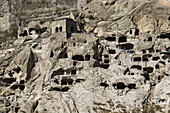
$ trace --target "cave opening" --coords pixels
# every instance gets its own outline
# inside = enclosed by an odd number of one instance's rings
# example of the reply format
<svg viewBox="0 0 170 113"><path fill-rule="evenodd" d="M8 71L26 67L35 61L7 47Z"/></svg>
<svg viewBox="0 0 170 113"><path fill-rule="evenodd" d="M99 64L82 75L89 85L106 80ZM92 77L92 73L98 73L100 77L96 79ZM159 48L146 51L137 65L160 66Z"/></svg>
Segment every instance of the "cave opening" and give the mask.
<svg viewBox="0 0 170 113"><path fill-rule="evenodd" d="M25 82L26 81L22 80L21 79L20 84L24 84Z"/></svg>
<svg viewBox="0 0 170 113"><path fill-rule="evenodd" d="M51 57L55 56L54 55L53 51L51 51L50 56Z"/></svg>
<svg viewBox="0 0 170 113"><path fill-rule="evenodd" d="M18 112L20 108L20 107L15 106L15 112L18 113Z"/></svg>
<svg viewBox="0 0 170 113"><path fill-rule="evenodd" d="M51 76L51 78L53 78L57 75L64 75L64 70L61 68L59 69L58 70L53 72Z"/></svg>
<svg viewBox="0 0 170 113"><path fill-rule="evenodd" d="M164 60L166 60L168 57L168 55L163 55L162 58Z"/></svg>
<svg viewBox="0 0 170 113"><path fill-rule="evenodd" d="M146 81L147 79L149 82L150 78L150 77L148 73L146 72L145 71L143 75Z"/></svg>
<svg viewBox="0 0 170 113"><path fill-rule="evenodd" d="M100 62L99 61L95 61L93 65L93 68L98 67L100 67Z"/></svg>
<svg viewBox="0 0 170 113"><path fill-rule="evenodd" d="M73 43L74 48L76 45L76 43Z"/></svg>
<svg viewBox="0 0 170 113"><path fill-rule="evenodd" d="M128 86L129 89L135 89L136 88L136 84L132 83L131 82Z"/></svg>
<svg viewBox="0 0 170 113"><path fill-rule="evenodd" d="M109 48L109 53L111 54L115 54L116 52L116 50L110 50Z"/></svg>
<svg viewBox="0 0 170 113"><path fill-rule="evenodd" d="M134 45L130 43L125 43L127 44L122 44L121 43L120 48L127 50L133 49Z"/></svg>
<svg viewBox="0 0 170 113"><path fill-rule="evenodd" d="M132 75L134 75L133 71L131 74Z"/></svg>
<svg viewBox="0 0 170 113"><path fill-rule="evenodd" d="M149 59L145 56L143 56L142 59L142 61L149 61Z"/></svg>
<svg viewBox="0 0 170 113"><path fill-rule="evenodd" d="M134 57L134 62L139 61L141 61L141 57Z"/></svg>
<svg viewBox="0 0 170 113"><path fill-rule="evenodd" d="M163 33L158 37L165 39L163 38L168 38L170 41L170 33Z"/></svg>
<svg viewBox="0 0 170 113"><path fill-rule="evenodd" d="M80 61L84 61L84 59L83 55L75 55L71 58L74 60Z"/></svg>
<svg viewBox="0 0 170 113"><path fill-rule="evenodd" d="M68 85L72 85L73 83L73 79L68 79L67 81Z"/></svg>
<svg viewBox="0 0 170 113"><path fill-rule="evenodd" d="M137 35L138 37L139 33L139 29L135 29L135 35Z"/></svg>
<svg viewBox="0 0 170 113"><path fill-rule="evenodd" d="M56 87L52 88L53 91L61 91L60 88Z"/></svg>
<svg viewBox="0 0 170 113"><path fill-rule="evenodd" d="M105 58L109 58L109 55L105 54L104 57Z"/></svg>
<svg viewBox="0 0 170 113"><path fill-rule="evenodd" d="M3 82L11 84L17 80L11 76L9 77L11 78L5 78L4 77Z"/></svg>
<svg viewBox="0 0 170 113"><path fill-rule="evenodd" d="M109 59L104 59L104 63L109 63L110 62Z"/></svg>
<svg viewBox="0 0 170 113"><path fill-rule="evenodd" d="M77 62L75 61L73 61L73 66L76 66Z"/></svg>
<svg viewBox="0 0 170 113"><path fill-rule="evenodd" d="M160 50L160 49L156 49L156 53L162 52Z"/></svg>
<svg viewBox="0 0 170 113"><path fill-rule="evenodd" d="M55 30L56 32L57 34L58 32L58 28L57 26Z"/></svg>
<svg viewBox="0 0 170 113"><path fill-rule="evenodd" d="M164 65L167 64L163 61L160 61L158 62Z"/></svg>
<svg viewBox="0 0 170 113"><path fill-rule="evenodd" d="M150 58L152 57L152 54L147 54L143 55L143 57Z"/></svg>
<svg viewBox="0 0 170 113"><path fill-rule="evenodd" d="M129 31L130 35L132 34L132 30Z"/></svg>
<svg viewBox="0 0 170 113"><path fill-rule="evenodd" d="M76 72L76 70L72 70L71 73L71 75L76 75L77 70Z"/></svg>
<svg viewBox="0 0 170 113"><path fill-rule="evenodd" d="M109 4L112 5L113 5L117 2L115 1L114 1Z"/></svg>
<svg viewBox="0 0 170 113"><path fill-rule="evenodd" d="M67 79L63 78L61 81L61 85L67 85Z"/></svg>
<svg viewBox="0 0 170 113"><path fill-rule="evenodd" d="M108 69L110 65L108 64L103 64L99 67L106 69Z"/></svg>
<svg viewBox="0 0 170 113"><path fill-rule="evenodd" d="M125 75L129 72L130 72L129 68L125 68L127 69L122 73Z"/></svg>
<svg viewBox="0 0 170 113"><path fill-rule="evenodd" d="M59 80L57 79L56 79L53 81L57 84L59 84Z"/></svg>
<svg viewBox="0 0 170 113"><path fill-rule="evenodd" d="M78 79L77 78L76 83L80 83L86 81L83 79Z"/></svg>
<svg viewBox="0 0 170 113"><path fill-rule="evenodd" d="M18 73L22 70L21 69L18 65L17 68L12 69L17 73Z"/></svg>
<svg viewBox="0 0 170 113"><path fill-rule="evenodd" d="M148 41L152 41L152 37L150 37L149 36Z"/></svg>
<svg viewBox="0 0 170 113"><path fill-rule="evenodd" d="M90 60L90 55L85 55L85 60L88 61Z"/></svg>
<svg viewBox="0 0 170 113"><path fill-rule="evenodd" d="M41 33L41 29L39 25L36 25L35 27L35 31L38 35L39 34Z"/></svg>
<svg viewBox="0 0 170 113"><path fill-rule="evenodd" d="M159 69L159 65L157 65L159 64L155 65L155 69Z"/></svg>
<svg viewBox="0 0 170 113"><path fill-rule="evenodd" d="M66 92L71 88L67 87L64 87L60 89L62 92Z"/></svg>
<svg viewBox="0 0 170 113"><path fill-rule="evenodd" d="M63 51L59 54L59 58L61 59L62 58L68 58L68 56L67 52Z"/></svg>
<svg viewBox="0 0 170 113"><path fill-rule="evenodd" d="M47 27L41 28L41 31L39 32L44 33L46 30L47 32Z"/></svg>
<svg viewBox="0 0 170 113"><path fill-rule="evenodd" d="M168 47L164 50L169 51L170 51L170 47Z"/></svg>
<svg viewBox="0 0 170 113"><path fill-rule="evenodd" d="M123 36L119 37L118 43L119 41L119 43L122 42L127 42L127 37L126 36Z"/></svg>
<svg viewBox="0 0 170 113"><path fill-rule="evenodd" d="M116 41L116 37L106 37L105 40L110 41Z"/></svg>
<svg viewBox="0 0 170 113"><path fill-rule="evenodd" d="M142 50L142 54L145 54L146 52L146 50Z"/></svg>
<svg viewBox="0 0 170 113"><path fill-rule="evenodd" d="M12 89L14 90L19 88L22 92L25 88L25 85L23 84L15 84L17 85L12 85L11 88Z"/></svg>
<svg viewBox="0 0 170 113"><path fill-rule="evenodd" d="M35 28L29 28L29 35L32 35L32 33L30 32L35 31Z"/></svg>
<svg viewBox="0 0 170 113"><path fill-rule="evenodd" d="M155 61L156 61L160 59L159 55L158 57L153 57L152 60Z"/></svg>
<svg viewBox="0 0 170 113"><path fill-rule="evenodd" d="M161 80L161 78L162 77L158 76L158 80Z"/></svg>
<svg viewBox="0 0 170 113"><path fill-rule="evenodd" d="M153 71L153 67L144 67L143 70L149 73L152 73Z"/></svg>
<svg viewBox="0 0 170 113"><path fill-rule="evenodd" d="M63 92L67 92L70 88L69 87L57 88L59 87L56 87L52 88L52 90L57 91Z"/></svg>
<svg viewBox="0 0 170 113"><path fill-rule="evenodd" d="M110 86L106 83L100 83L100 86L106 87Z"/></svg>
<svg viewBox="0 0 170 113"><path fill-rule="evenodd" d="M126 88L126 85L122 82L118 82L116 86L117 86L117 89L122 89Z"/></svg>
<svg viewBox="0 0 170 113"><path fill-rule="evenodd" d="M142 70L142 66L138 65L134 65L130 67L132 68L130 69L135 69Z"/></svg>
<svg viewBox="0 0 170 113"><path fill-rule="evenodd" d="M153 49L149 49L149 53L154 53L154 50Z"/></svg>
<svg viewBox="0 0 170 113"><path fill-rule="evenodd" d="M23 30L25 31L22 33L21 32L19 36L21 37L22 36L23 37L28 36L27 30Z"/></svg>
<svg viewBox="0 0 170 113"><path fill-rule="evenodd" d="M61 81L61 85L72 85L73 83L73 79L63 78Z"/></svg>

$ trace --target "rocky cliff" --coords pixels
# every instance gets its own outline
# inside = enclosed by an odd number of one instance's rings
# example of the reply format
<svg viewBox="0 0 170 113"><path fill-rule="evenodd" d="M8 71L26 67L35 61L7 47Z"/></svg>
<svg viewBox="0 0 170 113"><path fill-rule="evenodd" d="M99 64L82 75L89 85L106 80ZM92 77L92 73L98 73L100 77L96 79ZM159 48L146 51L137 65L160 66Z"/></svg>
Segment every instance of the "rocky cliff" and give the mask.
<svg viewBox="0 0 170 113"><path fill-rule="evenodd" d="M0 58L0 112L5 113L56 113L124 113L128 112L137 113L159 113L163 112L168 113L170 110L170 26L170 7L166 5L169 1L149 0L103 0L83 1L82 2L90 2L86 5L82 4L84 8L78 7L82 10L75 17L72 12L68 22L66 17L56 19L53 24L53 20L44 20L40 18L34 21L35 16L26 23L21 19L22 26L18 28L18 39L4 47L1 43ZM66 31L70 28L70 32L72 27L69 21L76 21L78 31L70 33L69 37L65 38L64 27L56 25L55 33L52 33L52 25L57 21L66 22ZM61 4L66 4L66 1L57 1ZM60 10L61 12L56 14L59 16L64 9ZM32 11L37 10L34 6ZM47 6L42 1L42 5ZM49 8L52 6L50 1ZM2 7L6 8L5 3ZM26 15L21 13L21 16ZM74 20L70 19L72 16ZM52 14L51 12L46 14Z"/></svg>
<svg viewBox="0 0 170 113"><path fill-rule="evenodd" d="M0 13L0 22L1 26L0 27L0 31L4 31L9 29L10 27L10 25L15 25L17 26L24 25L31 21L36 20L49 19L60 16L66 14L68 14L68 10L72 8L78 11L81 11L86 4L92 0L1 0L0 3L0 8L1 6Z"/></svg>

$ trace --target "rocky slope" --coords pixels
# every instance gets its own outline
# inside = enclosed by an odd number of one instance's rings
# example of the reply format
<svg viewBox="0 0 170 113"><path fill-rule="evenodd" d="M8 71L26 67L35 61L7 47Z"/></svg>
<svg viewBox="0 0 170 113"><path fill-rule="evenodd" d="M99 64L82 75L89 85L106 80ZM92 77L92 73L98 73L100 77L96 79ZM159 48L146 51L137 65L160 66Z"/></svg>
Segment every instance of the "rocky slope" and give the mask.
<svg viewBox="0 0 170 113"><path fill-rule="evenodd" d="M5 113L7 112L12 113L74 113L124 113L128 112L139 113L151 113L170 112L170 57L170 23L169 14L170 10L169 6L159 4L159 2L155 0L148 1L144 0L118 0L94 0L89 3L75 20L80 25L80 29L87 33L72 33L71 37L67 39L69 43L63 43L65 40L62 33L56 34L51 34L51 25L50 21L43 22L39 20L29 22L23 27L26 29L32 29L34 36L30 36L21 29L19 33L24 37L17 39L10 48L5 48L0 50L0 112Z"/></svg>
<svg viewBox="0 0 170 113"><path fill-rule="evenodd" d="M10 25L14 25L19 26L24 25L30 22L30 21L48 19L52 19L52 18L67 14L68 14L68 10L72 9L79 11L81 11L84 6L89 2L92 0L0 0L0 22L1 26L0 27L0 31L4 31L9 29L10 27Z"/></svg>

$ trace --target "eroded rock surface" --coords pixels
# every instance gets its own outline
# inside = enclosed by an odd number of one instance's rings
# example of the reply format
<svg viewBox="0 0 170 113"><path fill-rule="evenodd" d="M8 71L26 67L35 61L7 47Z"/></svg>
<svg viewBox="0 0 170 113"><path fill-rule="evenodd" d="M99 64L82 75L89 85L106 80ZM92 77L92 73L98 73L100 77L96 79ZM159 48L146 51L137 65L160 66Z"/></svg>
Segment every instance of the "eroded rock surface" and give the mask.
<svg viewBox="0 0 170 113"><path fill-rule="evenodd" d="M4 48L0 50L0 112L4 113L8 112L13 113L72 113L118 113L131 112L138 113L170 112L170 106L170 41L169 14L170 8L156 0L147 1L143 0L140 1L136 0L94 0L87 5L81 4L84 8L80 14L74 19L77 23L80 31L69 34L69 37L65 37L64 27L58 25L55 33L52 33L52 26L50 21L43 22L39 20L30 22L25 26L21 26L18 30L18 38L15 42L13 47L9 48ZM87 3L90 1L81 1Z"/></svg>

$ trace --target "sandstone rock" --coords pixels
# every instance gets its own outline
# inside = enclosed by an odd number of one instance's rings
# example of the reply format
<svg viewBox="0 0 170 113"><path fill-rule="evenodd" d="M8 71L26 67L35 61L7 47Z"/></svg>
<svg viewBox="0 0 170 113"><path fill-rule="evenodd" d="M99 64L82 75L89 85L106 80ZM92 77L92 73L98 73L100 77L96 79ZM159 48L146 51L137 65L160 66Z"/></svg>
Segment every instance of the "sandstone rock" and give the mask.
<svg viewBox="0 0 170 113"><path fill-rule="evenodd" d="M146 112L150 113L159 112L168 112L170 103L169 94L169 75L170 71L169 56L169 8L160 4L155 0L148 1L142 0L141 1L135 0L95 0L91 1L85 0L79 0L78 6L83 6L80 16L76 18L77 15L72 14L75 21L79 22L80 30L75 33L67 34L61 29L51 35L51 21L60 15L64 15L70 11L62 7L63 4L67 7L75 7L69 6L63 1L50 1L42 1L47 3L40 3L41 1L32 1L32 3L27 4L28 1L19 1L21 7L25 6L22 13L25 13L24 9L27 8L27 13L23 14L21 18L21 25L18 32L20 37L16 42L14 48L4 48L0 50L0 112L20 112L18 113L26 112L31 113L35 112L52 113L85 113L89 112L93 113L138 112ZM11 1L11 7L18 6L16 1ZM53 11L56 3L60 3L56 8L57 11ZM69 1L69 4L75 4L77 1ZM25 15L31 18L26 18L25 24L23 24ZM64 38L64 33L69 36ZM90 3L84 7L87 2L91 2ZM65 24L72 27L70 23ZM43 14L48 11L47 15ZM71 9L73 12L75 9Z"/></svg>
<svg viewBox="0 0 170 113"><path fill-rule="evenodd" d="M169 93L170 86L169 88L170 78L168 76L164 78L155 88L154 93L154 97L153 98L155 103L157 103L161 101L160 105L161 104L162 104L166 105L168 101L168 100L170 97L169 98L170 91Z"/></svg>
<svg viewBox="0 0 170 113"><path fill-rule="evenodd" d="M24 112L29 113L33 113L37 106L38 102L27 102L23 104L19 110L18 113L23 113Z"/></svg>
<svg viewBox="0 0 170 113"><path fill-rule="evenodd" d="M13 77L17 79L17 82L19 82L23 80L26 81L30 78L31 71L34 66L36 61L36 57L32 51L28 46L27 48L19 53L13 60L10 64L8 68L5 71L5 76L8 77Z"/></svg>

